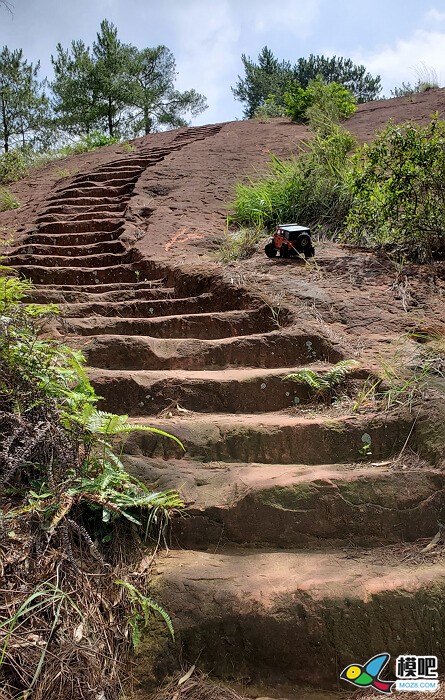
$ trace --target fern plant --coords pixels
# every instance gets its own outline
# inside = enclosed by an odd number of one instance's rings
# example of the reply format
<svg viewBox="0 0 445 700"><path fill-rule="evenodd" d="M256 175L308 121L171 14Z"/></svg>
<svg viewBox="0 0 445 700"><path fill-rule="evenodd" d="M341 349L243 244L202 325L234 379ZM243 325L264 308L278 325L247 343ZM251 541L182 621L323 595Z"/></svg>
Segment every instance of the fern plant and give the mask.
<svg viewBox="0 0 445 700"><path fill-rule="evenodd" d="M32 288L30 284L13 276L8 268L1 268L0 284L0 411L7 412L12 437L6 441L8 449L0 454L0 483L9 483L25 465L29 455L44 456L50 448L53 457L48 462L35 460L31 468L25 469L23 488L24 500L20 507L10 510L8 518L37 512L51 536L59 527L66 528L74 508L84 505L96 512L101 509L101 523L109 523L121 516L140 526L137 514L144 510L148 513L148 528L152 525L165 526L172 512L183 506L182 498L172 490L154 491L127 473L112 440L136 430L154 433L174 441L183 450L182 442L172 435L155 427L129 423L127 415L117 415L99 410L95 407L99 399L87 376L84 357L81 353L57 342L39 338L38 318L58 310L50 306L26 305L21 302ZM89 544L93 541L83 527L78 532ZM52 448L46 445L52 440Z"/></svg>
<svg viewBox="0 0 445 700"><path fill-rule="evenodd" d="M359 365L358 361L350 359L339 361L332 368L322 375L313 370L305 369L299 371L285 376L282 380L291 380L300 383L305 384L315 391L317 395L322 396L327 394L342 383L343 383L347 376L353 369Z"/></svg>
<svg viewBox="0 0 445 700"><path fill-rule="evenodd" d="M128 621L131 631L133 647L136 648L140 643L143 629L147 627L149 623L152 611L159 613L165 623L170 634L173 640L175 639L173 624L170 617L163 607L158 604L150 597L145 595L131 583L121 580L116 580L115 584L121 586L126 590L131 606L131 614Z"/></svg>
<svg viewBox="0 0 445 700"><path fill-rule="evenodd" d="M136 645L152 611L159 612L173 635L171 620L161 607L132 584L121 582L128 594L112 613L106 597L113 597L114 579L123 577L143 540L154 528L158 544L173 513L184 505L176 491L154 489L127 473L114 440L137 428L172 440L183 450L181 441L156 427L131 424L126 417L97 410L98 398L87 376L84 357L78 352L40 335L41 321L56 308L23 303L31 288L28 283L12 275L10 270L0 268L0 474L2 557L15 564L0 568L1 588L15 592L13 599L0 603L0 672L2 688L16 697L71 697L75 682L83 698L101 682L109 697L117 695L122 685L119 669L124 666L122 638L115 638L115 630L128 629ZM75 642L84 636L90 638L84 648L90 651L82 656L82 644L74 650L82 666L82 679L78 673L78 664L69 664ZM23 656L23 648L37 631L43 647ZM149 573L131 574L145 587ZM17 565L17 552L24 553Z"/></svg>

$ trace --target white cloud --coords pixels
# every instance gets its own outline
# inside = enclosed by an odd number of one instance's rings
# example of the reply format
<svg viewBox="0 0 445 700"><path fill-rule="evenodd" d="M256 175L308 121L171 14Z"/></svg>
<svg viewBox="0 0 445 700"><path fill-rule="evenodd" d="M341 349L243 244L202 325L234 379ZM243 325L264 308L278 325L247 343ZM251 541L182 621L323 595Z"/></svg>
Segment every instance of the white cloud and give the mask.
<svg viewBox="0 0 445 700"><path fill-rule="evenodd" d="M237 65L238 57L237 45L241 31L236 21L234 23L228 0L222 0L209 11L209 4L204 0L198 0L176 12L172 18L172 27L177 31L175 52L175 56L179 75L176 84L177 88L183 90L193 88L206 95L210 108L194 121L201 123L217 121L222 100L226 97L229 90L230 78Z"/></svg>
<svg viewBox="0 0 445 700"><path fill-rule="evenodd" d="M406 39L399 39L392 45L387 46L377 52L353 56L355 62L364 64L372 75L381 75L384 95L389 96L389 91L403 82L415 84L419 78L423 80L428 77L436 79L441 86L445 76L445 31L428 31L419 29Z"/></svg>
<svg viewBox="0 0 445 700"><path fill-rule="evenodd" d="M428 11L425 16L425 21L428 23L441 23L445 22L445 12L442 12L436 9L437 8L433 8L429 10Z"/></svg>
<svg viewBox="0 0 445 700"><path fill-rule="evenodd" d="M281 0L279 7L268 0L221 0L211 3L207 0L196 0L186 3L178 3L174 0L167 0L165 5L170 19L170 25L175 34L175 55L178 71L177 87L182 90L193 87L207 97L210 108L194 121L201 123L233 118L234 111L241 113L241 104L234 108L233 99L230 87L236 83L238 73L242 73L241 54L245 53L256 58L263 45L281 32L289 38L289 34L301 39L311 32L319 15L320 0Z"/></svg>
<svg viewBox="0 0 445 700"><path fill-rule="evenodd" d="M244 0L244 2L232 3L236 14L240 13L247 26L250 26L253 31L263 35L271 32L282 31L288 39L289 34L299 38L305 38L309 36L319 15L320 9L320 0L313 0L304 2L292 0L282 0L278 3L267 0Z"/></svg>

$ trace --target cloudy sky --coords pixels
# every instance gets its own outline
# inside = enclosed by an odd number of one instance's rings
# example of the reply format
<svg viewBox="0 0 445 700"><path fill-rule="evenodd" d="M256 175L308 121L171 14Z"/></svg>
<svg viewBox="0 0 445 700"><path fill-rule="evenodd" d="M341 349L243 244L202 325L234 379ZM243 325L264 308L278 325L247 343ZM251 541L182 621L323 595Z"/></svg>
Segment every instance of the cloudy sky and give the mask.
<svg viewBox="0 0 445 700"><path fill-rule="evenodd" d="M176 59L178 73L177 86L180 90L194 88L208 97L209 109L194 120L195 125L236 119L242 116L242 105L234 100L230 88L235 85L238 74L243 74L241 53L256 59L263 46L267 44L277 58L295 62L299 57L314 54L334 55L352 58L354 62L364 64L373 75L379 74L382 78L383 94L389 96L392 88L404 82L416 82L419 72L435 72L440 86L445 85L445 0L377 0L362 2L354 0L207 0L10 0L13 15L0 6L0 46L5 45L12 49L21 47L28 61L41 61L41 76L52 74L50 57L59 41L66 48L73 39L82 39L88 44L92 44L102 19L107 18L117 26L121 40L141 48L164 44L172 51Z"/></svg>

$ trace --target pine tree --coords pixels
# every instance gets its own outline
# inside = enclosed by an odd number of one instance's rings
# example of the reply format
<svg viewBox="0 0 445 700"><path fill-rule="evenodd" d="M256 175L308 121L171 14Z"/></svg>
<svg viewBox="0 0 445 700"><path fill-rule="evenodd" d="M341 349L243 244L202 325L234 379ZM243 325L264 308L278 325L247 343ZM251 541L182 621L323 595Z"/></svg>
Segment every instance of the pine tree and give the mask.
<svg viewBox="0 0 445 700"><path fill-rule="evenodd" d="M289 62L285 61L279 62L267 46L264 46L258 57L258 65L243 53L242 57L245 73L244 79L239 76L236 86L232 89L235 99L245 103L243 114L245 118L252 118L257 108L262 105L270 95L274 95L278 104L284 104L283 97L287 84L295 78L294 72Z"/></svg>
<svg viewBox="0 0 445 700"><path fill-rule="evenodd" d="M154 48L149 48L136 52L133 59L133 72L135 84L132 95L132 104L135 109L134 116L134 132L147 134L162 125L172 127L186 126L187 122L184 118L185 113L190 112L193 117L207 109L206 98L194 90L181 92L174 89L174 82L176 75L176 66L174 56L168 48L162 45Z"/></svg>
<svg viewBox="0 0 445 700"><path fill-rule="evenodd" d="M162 126L172 127L186 125L184 117L188 112L195 116L207 108L205 97L193 90L181 92L174 89L176 70L174 57L167 47L161 46L140 50L119 40L116 26L104 19L91 50L81 41L72 41L71 50L65 50L58 43L56 57L52 57L55 79L51 86L54 94L53 107L59 119L59 123L69 134L87 134L94 130L107 131L110 136L117 137L148 133Z"/></svg>
<svg viewBox="0 0 445 700"><path fill-rule="evenodd" d="M266 45L259 54L257 64L243 54L241 58L244 66L245 78L238 77L238 82L232 90L235 98L244 103L243 115L247 118L252 118L257 108L263 105L268 98L273 94L275 104L284 106L284 94L290 85L297 85L302 88L306 88L312 80L316 79L320 76L328 83L334 82L342 84L351 91L358 103L370 101L376 98L381 91L380 76L372 77L363 65L354 65L352 60L335 56L331 58L311 54L308 58L299 58L293 67L289 61L279 61Z"/></svg>
<svg viewBox="0 0 445 700"><path fill-rule="evenodd" d="M35 145L40 141L44 140L44 129L49 125L49 109L48 100L44 92L44 82L38 81L39 61L35 66L24 59L22 49L10 50L4 45L0 55L0 137L4 151L8 152L11 147L18 146Z"/></svg>

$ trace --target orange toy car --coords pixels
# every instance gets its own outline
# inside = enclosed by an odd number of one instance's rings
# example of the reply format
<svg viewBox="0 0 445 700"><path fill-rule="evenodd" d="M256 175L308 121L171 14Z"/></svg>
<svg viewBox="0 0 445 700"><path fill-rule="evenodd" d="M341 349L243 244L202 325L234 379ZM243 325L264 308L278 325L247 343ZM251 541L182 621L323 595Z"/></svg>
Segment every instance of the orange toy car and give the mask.
<svg viewBox="0 0 445 700"><path fill-rule="evenodd" d="M278 257L282 258L301 257L309 258L315 256L315 251L310 234L310 228L294 224L286 224L282 225L278 225L271 241L265 247L265 252L268 257L273 258Z"/></svg>

